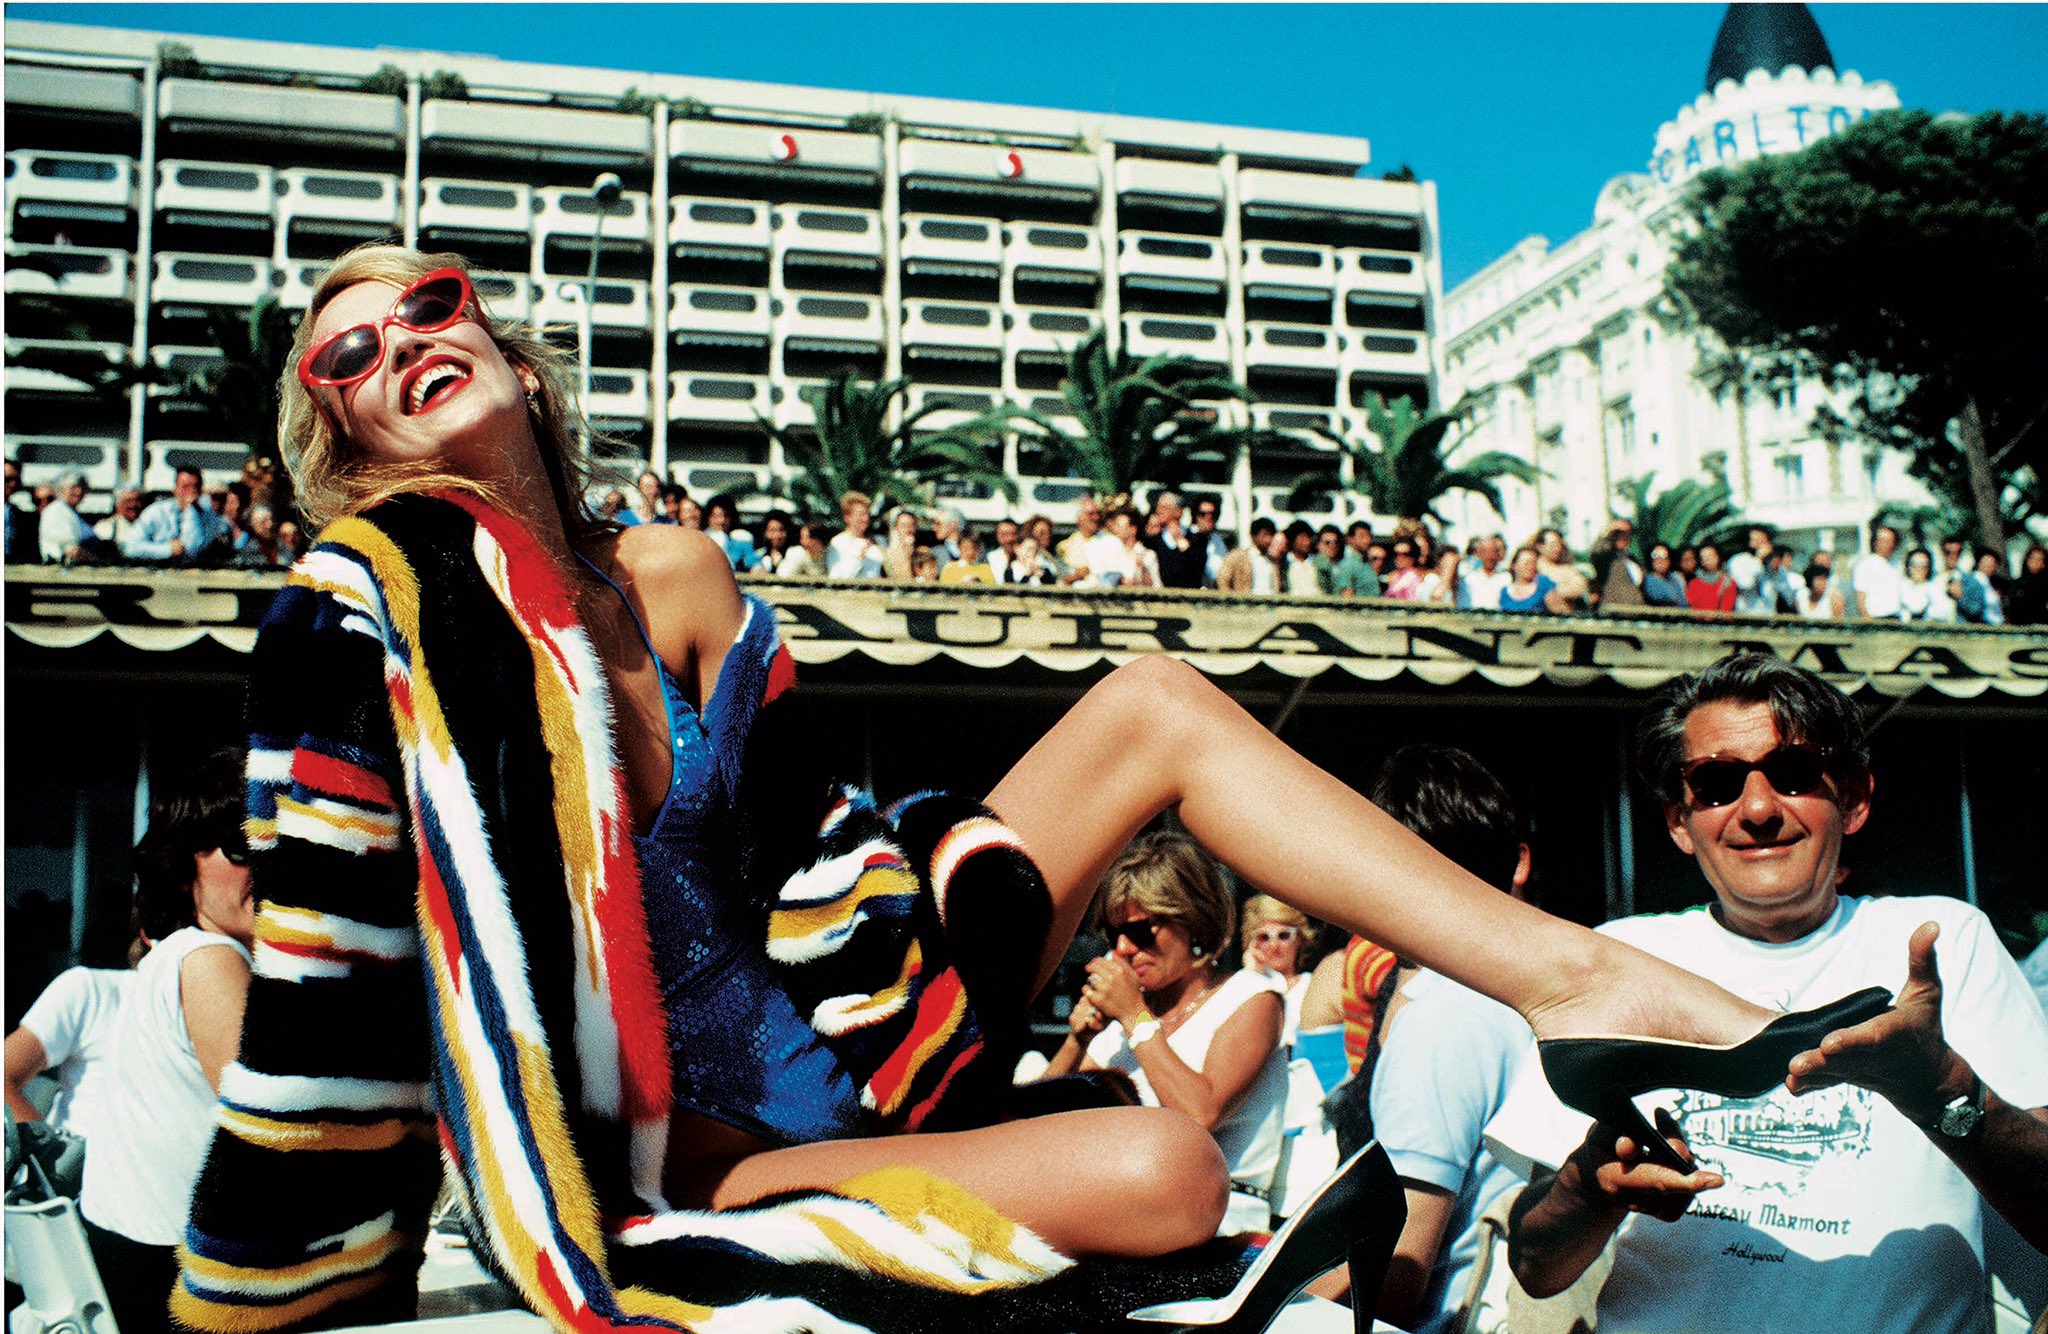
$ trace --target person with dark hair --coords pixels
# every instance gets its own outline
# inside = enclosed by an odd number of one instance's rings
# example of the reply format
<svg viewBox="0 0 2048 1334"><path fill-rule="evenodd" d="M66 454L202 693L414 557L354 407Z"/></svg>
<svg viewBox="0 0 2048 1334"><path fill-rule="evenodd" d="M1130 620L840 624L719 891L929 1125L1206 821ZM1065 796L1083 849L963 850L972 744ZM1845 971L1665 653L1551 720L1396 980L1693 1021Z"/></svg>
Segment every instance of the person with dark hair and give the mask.
<svg viewBox="0 0 2048 1334"><path fill-rule="evenodd" d="M1838 1030L1792 1060L1786 1084L1754 1099L1689 1092L1662 1095L1654 1129L1625 1101L1602 1123L1565 1109L1540 1079L1525 1071L1488 1134L1535 1173L1510 1222L1514 1275L1536 1296L1560 1291L1618 1236L1614 1267L1599 1295L1599 1328L1649 1331L1778 1327L1793 1313L1824 1313L1824 1326L1885 1334L1978 1330L1988 1326L1981 1207L1989 1203L2037 1250L2048 1238L2048 1019L1984 915L1952 897L1853 897L1840 894L1843 842L1869 820L1875 790L1865 726L1855 702L1817 675L1768 654L1747 653L1670 682L1656 694L1637 731L1637 764L1679 849L1694 858L1714 894L1707 907L1611 922L1601 930L1755 998L1790 1007L1868 986L1878 1004L1905 978L1894 1008Z"/></svg>
<svg viewBox="0 0 2048 1334"><path fill-rule="evenodd" d="M1403 963L1387 990L1390 999L1374 1033L1379 1051L1368 1072L1332 1096L1342 1155L1357 1138L1374 1137L1385 1147L1402 1182L1409 1212L1379 1299L1378 1317L1408 1330L1437 1332L1463 1328L1464 1313L1476 1300L1474 1279L1483 1275L1481 1218L1520 1179L1483 1146L1482 1135L1531 1049L1528 1025L1513 1011L1430 970ZM1374 801L1435 849L1491 886L1520 899L1529 879L1529 852L1512 799L1500 781L1469 752L1439 744L1405 746L1387 759L1375 784Z"/></svg>
<svg viewBox="0 0 2048 1334"><path fill-rule="evenodd" d="M1856 560L1850 571L1850 591L1853 595L1855 615L1864 618L1891 620L1899 618L1902 606L1903 575L1892 559L1899 545L1899 532L1888 524L1876 523L1872 526L1869 551Z"/></svg>
<svg viewBox="0 0 2048 1334"><path fill-rule="evenodd" d="M1738 593L1735 582L1722 567L1721 554L1718 544L1703 541L1697 548L1699 570L1687 583L1687 603L1694 611L1704 613L1729 612L1735 609Z"/></svg>
<svg viewBox="0 0 2048 1334"><path fill-rule="evenodd" d="M1217 586L1220 591L1244 594L1273 594L1280 591L1278 569L1267 552L1277 533L1276 523L1269 517L1261 516L1250 522L1248 542L1227 554L1219 568Z"/></svg>
<svg viewBox="0 0 2048 1334"><path fill-rule="evenodd" d="M203 475L197 467L183 465L176 470L172 494L149 505L142 512L122 552L130 561L191 564L226 534L227 526L212 510L203 494Z"/></svg>
<svg viewBox="0 0 2048 1334"><path fill-rule="evenodd" d="M766 575L778 575L785 558L797 548L798 534L795 520L788 511L778 508L770 510L763 518L760 537L750 567Z"/></svg>
<svg viewBox="0 0 2048 1334"><path fill-rule="evenodd" d="M1685 591L1685 579L1676 572L1672 550L1667 544L1659 542L1651 547L1649 553L1649 568L1642 581L1641 590L1647 605L1668 608L1683 608L1687 606Z"/></svg>
<svg viewBox="0 0 2048 1334"><path fill-rule="evenodd" d="M1999 555L1995 550L1987 549L1978 552L1973 568L1963 573L1958 582L1960 594L1957 604L1957 616L1965 623L1987 625L2002 625L2006 623L2004 581Z"/></svg>
<svg viewBox="0 0 2048 1334"><path fill-rule="evenodd" d="M217 752L154 803L147 830L134 851L137 915L142 934L154 943L129 984L113 1030L109 1096L102 1105L86 1159L81 1204L88 1236L117 1325L125 1334L164 1329L190 1201L212 1131L217 1096L225 1090L238 1045L256 920L244 836L244 752L235 748Z"/></svg>
<svg viewBox="0 0 2048 1334"><path fill-rule="evenodd" d="M1286 547L1283 559L1283 591L1290 596L1322 596L1330 591L1315 560L1315 529L1304 520L1296 519L1285 528Z"/></svg>
<svg viewBox="0 0 2048 1334"><path fill-rule="evenodd" d="M2012 625L2033 625L2048 624L2048 549L2037 542L2028 548L2021 558L2019 575L2013 581L2006 608L2006 623Z"/></svg>
<svg viewBox="0 0 2048 1334"><path fill-rule="evenodd" d="M1373 542L1371 525L1363 520L1354 520L1345 532L1343 555L1332 570L1332 590L1338 596L1353 599L1379 597L1381 590L1380 578L1366 559Z"/></svg>

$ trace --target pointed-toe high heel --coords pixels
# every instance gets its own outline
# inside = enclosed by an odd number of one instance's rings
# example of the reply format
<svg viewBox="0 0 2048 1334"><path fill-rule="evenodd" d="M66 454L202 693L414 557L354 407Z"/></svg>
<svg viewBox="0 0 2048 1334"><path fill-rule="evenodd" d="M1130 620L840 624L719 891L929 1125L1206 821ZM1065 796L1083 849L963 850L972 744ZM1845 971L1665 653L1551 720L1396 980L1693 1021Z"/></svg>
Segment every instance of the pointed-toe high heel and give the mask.
<svg viewBox="0 0 2048 1334"><path fill-rule="evenodd" d="M1791 1057L1816 1047L1827 1032L1868 1021L1891 1007L1891 994L1883 988L1868 988L1821 1008L1782 1015L1744 1043L1716 1046L1646 1038L1586 1037L1539 1040L1540 1062L1549 1085L1562 1102L1636 1139L1650 1159L1681 1172L1694 1171L1670 1146L1632 1101L1635 1096L1660 1089L1690 1089L1732 1097L1757 1097L1784 1080Z"/></svg>
<svg viewBox="0 0 2048 1334"><path fill-rule="evenodd" d="M1281 1227L1230 1293L1218 1298L1170 1302L1130 1312L1126 1320L1190 1331L1259 1334L1309 1283L1343 1263L1350 1263L1356 1332L1370 1332L1377 1294L1406 1216L1405 1200L1387 1153L1374 1142L1360 1149Z"/></svg>

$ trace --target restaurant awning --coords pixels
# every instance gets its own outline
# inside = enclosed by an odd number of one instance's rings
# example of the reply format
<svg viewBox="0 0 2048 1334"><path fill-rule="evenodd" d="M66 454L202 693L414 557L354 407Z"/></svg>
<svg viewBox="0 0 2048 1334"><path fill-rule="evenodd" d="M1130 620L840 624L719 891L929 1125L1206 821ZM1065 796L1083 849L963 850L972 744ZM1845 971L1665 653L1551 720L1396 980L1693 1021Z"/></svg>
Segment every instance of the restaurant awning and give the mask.
<svg viewBox="0 0 2048 1334"><path fill-rule="evenodd" d="M1899 700L1927 690L1947 700L2013 704L2048 693L2048 635L2039 628L1986 628L1732 616L1708 618L1645 610L1625 616L1542 617L1334 599L1253 597L1201 592L990 588L980 586L748 579L747 588L773 605L798 664L910 668L933 663L961 676L1046 680L1044 673L1096 673L1147 653L1168 652L1229 686L1232 678L1314 682L1320 697L1357 694L1363 703L1384 686L1636 694L1744 647L1768 651L1818 671L1845 689ZM91 649L188 655L214 662L249 650L281 574L227 570L63 569L16 565L7 569L5 607L11 667L81 662Z"/></svg>

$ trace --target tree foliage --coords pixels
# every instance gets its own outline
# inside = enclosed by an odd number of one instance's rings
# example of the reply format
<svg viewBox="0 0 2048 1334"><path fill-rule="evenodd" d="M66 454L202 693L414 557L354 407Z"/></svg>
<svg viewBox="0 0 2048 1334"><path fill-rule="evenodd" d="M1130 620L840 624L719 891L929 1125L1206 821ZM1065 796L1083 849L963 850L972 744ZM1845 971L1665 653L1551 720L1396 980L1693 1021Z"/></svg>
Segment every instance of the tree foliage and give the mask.
<svg viewBox="0 0 2048 1334"><path fill-rule="evenodd" d="M1198 405L1201 400L1245 401L1250 396L1242 386L1206 365L1184 356L1160 354L1140 359L1110 346L1106 329L1095 330L1069 353L1060 391L1081 430L1072 432L1036 409L1011 408L1005 414L1027 440L1050 453L1073 476L1089 483L1100 496L1131 495L1140 481L1173 485L1185 479L1195 454L1210 451L1233 452L1249 435L1245 430L1217 425L1214 413Z"/></svg>
<svg viewBox="0 0 2048 1334"><path fill-rule="evenodd" d="M1746 521L1734 505L1729 485L1721 469L1710 466L1705 478L1685 478L1652 496L1653 472L1619 482L1614 493L1633 524L1631 555L1647 569L1650 549L1661 543L1675 552L1682 547L1711 542L1725 551L1742 540Z"/></svg>
<svg viewBox="0 0 2048 1334"><path fill-rule="evenodd" d="M1460 462L1451 458L1466 437L1450 438L1452 428L1468 422L1464 407L1426 414L1406 395L1389 404L1377 393L1367 393L1364 406L1368 437L1351 438L1322 427L1315 432L1336 446L1339 458L1351 461L1349 482L1337 464L1297 476L1286 501L1289 508L1308 508L1314 496L1347 489L1363 496L1374 513L1399 518L1444 520L1436 505L1455 490L1481 495L1496 512L1506 516L1498 482L1505 477L1532 484L1542 474L1531 462L1503 451L1489 451Z"/></svg>
<svg viewBox="0 0 2048 1334"><path fill-rule="evenodd" d="M894 505L929 505L936 483L950 481L987 485L1015 501L1019 491L991 452L989 441L1003 429L1000 417L983 416L963 425L938 431L920 429L920 424L934 413L954 410L943 402L929 404L890 426L892 410L909 387L906 379L864 383L851 369L841 369L824 383L801 390L816 416L815 432L764 423L801 471L778 489L809 515L837 515L839 497L849 490L868 494L878 512Z"/></svg>
<svg viewBox="0 0 2048 1334"><path fill-rule="evenodd" d="M1818 375L1850 396L1849 411L1821 427L1910 451L1909 470L1936 491L1960 477L1979 538L1999 544L2011 513L2041 511L2048 470L2048 380L2040 372L2048 362L2048 120L2038 115L1992 113L1972 118L1887 111L1802 150L1702 175L1689 200L1692 227L1666 275L1667 287L1700 324L1769 373Z"/></svg>

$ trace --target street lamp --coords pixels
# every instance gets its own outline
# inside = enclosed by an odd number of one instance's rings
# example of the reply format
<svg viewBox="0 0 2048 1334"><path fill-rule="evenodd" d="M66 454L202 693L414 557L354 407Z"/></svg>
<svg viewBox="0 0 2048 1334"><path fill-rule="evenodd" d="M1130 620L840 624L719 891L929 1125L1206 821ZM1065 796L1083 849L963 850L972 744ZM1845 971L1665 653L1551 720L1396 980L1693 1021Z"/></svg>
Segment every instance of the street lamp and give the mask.
<svg viewBox="0 0 2048 1334"><path fill-rule="evenodd" d="M601 251L603 222L608 210L620 200L624 183L616 173L607 172L596 176L589 193L596 206L596 219L591 251L580 305L579 352L580 405L587 414L591 389L593 313L598 265Z"/></svg>

